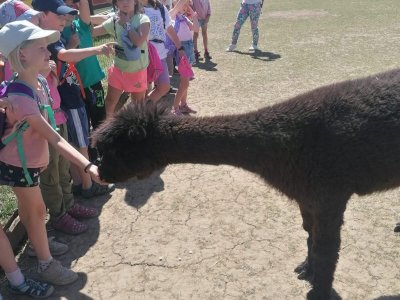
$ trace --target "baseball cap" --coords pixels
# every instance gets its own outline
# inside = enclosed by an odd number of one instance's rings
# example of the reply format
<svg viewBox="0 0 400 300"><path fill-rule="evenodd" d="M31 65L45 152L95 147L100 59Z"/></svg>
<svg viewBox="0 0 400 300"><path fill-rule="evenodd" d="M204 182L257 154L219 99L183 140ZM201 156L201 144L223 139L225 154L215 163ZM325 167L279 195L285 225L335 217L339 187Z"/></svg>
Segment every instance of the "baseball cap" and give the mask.
<svg viewBox="0 0 400 300"><path fill-rule="evenodd" d="M79 12L78 11L72 8L67 6L63 0L33 0L32 3L33 8L37 10L42 12L46 11L50 11L58 15L66 15L68 14L75 15Z"/></svg>
<svg viewBox="0 0 400 300"><path fill-rule="evenodd" d="M30 7L23 2L18 0L8 0L0 4L0 27L1 27L10 22L18 20L30 20L34 16L39 15L41 12L35 10Z"/></svg>
<svg viewBox="0 0 400 300"><path fill-rule="evenodd" d="M34 40L43 38L47 38L49 44L58 41L60 37L60 33L58 31L50 30L44 30L28 21L24 20L25 21L15 21L7 24L0 29L0 52L6 57L8 57L10 53L25 41L28 40Z"/></svg>

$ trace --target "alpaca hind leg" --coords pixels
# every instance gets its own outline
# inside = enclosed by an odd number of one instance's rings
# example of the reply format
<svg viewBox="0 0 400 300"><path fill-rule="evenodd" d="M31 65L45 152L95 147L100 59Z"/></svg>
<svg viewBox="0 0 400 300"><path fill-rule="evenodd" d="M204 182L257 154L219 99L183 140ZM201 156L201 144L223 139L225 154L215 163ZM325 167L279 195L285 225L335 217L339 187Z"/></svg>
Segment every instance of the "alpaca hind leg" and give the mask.
<svg viewBox="0 0 400 300"><path fill-rule="evenodd" d="M303 221L303 226L304 230L308 233L307 244L307 256L304 262L303 262L296 267L294 271L299 274L297 279L306 280L310 280L312 276L313 271L312 268L313 265L312 260L313 255L312 250L312 229L313 221L311 213L304 206L300 205L300 209Z"/></svg>
<svg viewBox="0 0 400 300"><path fill-rule="evenodd" d="M307 299L311 300L322 299L330 299L334 277L334 274L339 255L340 242L340 234L341 226L343 223L343 217L345 209L345 203L338 203L338 199L332 199L330 203L336 203L337 205L343 207L335 207L331 204L330 207L324 207L323 212L317 212L314 216L314 221L312 233L312 244L313 254L312 258L313 268L313 274L311 282L313 287L307 295ZM325 202L326 206L329 203Z"/></svg>

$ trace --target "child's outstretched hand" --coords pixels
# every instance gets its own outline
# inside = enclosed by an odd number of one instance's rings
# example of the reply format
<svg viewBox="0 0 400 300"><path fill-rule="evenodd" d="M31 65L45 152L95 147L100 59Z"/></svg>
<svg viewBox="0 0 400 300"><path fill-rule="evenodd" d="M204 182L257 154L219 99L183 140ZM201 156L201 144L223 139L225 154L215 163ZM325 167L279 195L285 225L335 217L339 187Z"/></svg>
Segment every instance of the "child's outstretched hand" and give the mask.
<svg viewBox="0 0 400 300"><path fill-rule="evenodd" d="M99 184L103 185L107 185L108 183L102 180L99 175L98 167L96 165L92 164L86 171L91 176L92 180Z"/></svg>
<svg viewBox="0 0 400 300"><path fill-rule="evenodd" d="M100 51L102 55L106 55L107 57L111 57L109 56L114 55L114 47L116 44L116 42L111 42L98 46Z"/></svg>

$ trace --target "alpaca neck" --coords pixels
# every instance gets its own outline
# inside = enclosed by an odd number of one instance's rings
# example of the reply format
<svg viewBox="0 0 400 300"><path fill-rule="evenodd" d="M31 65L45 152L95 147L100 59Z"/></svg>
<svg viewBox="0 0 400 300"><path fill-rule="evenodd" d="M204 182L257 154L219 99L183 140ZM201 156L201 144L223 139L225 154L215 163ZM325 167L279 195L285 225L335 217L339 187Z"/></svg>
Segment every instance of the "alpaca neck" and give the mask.
<svg viewBox="0 0 400 300"><path fill-rule="evenodd" d="M159 131L155 138L156 142L161 148L159 152L162 157L167 160L165 164L180 163L194 163L216 165L225 164L243 168L253 172L260 173L263 166L265 166L269 157L274 159L278 157L271 152L277 147L269 147L269 140L273 144L273 138L269 138L267 132L258 130L250 130L260 125L251 122L252 119L257 120L257 118L252 117L248 114L242 115L202 118L198 118L164 119L160 121ZM263 159L261 165L258 160Z"/></svg>

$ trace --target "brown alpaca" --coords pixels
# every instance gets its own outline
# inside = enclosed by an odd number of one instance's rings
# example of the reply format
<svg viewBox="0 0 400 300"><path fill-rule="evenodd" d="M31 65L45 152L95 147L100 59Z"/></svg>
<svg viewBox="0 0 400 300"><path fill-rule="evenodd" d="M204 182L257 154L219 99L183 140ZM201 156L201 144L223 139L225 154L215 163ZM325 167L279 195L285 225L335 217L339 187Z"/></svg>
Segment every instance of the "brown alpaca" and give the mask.
<svg viewBox="0 0 400 300"><path fill-rule="evenodd" d="M303 227L308 233L308 254L305 262L295 269L300 278L308 279L313 285L307 299L329 299L340 248L340 233L347 202L353 193L363 195L400 186L400 69L368 77L322 87L275 105L252 112L238 115L195 118L183 118L160 115L152 104L128 107L106 122L93 135L94 143L101 154L100 175L109 182L123 181L134 176L145 176L158 169L172 163L195 163L216 165L225 164L239 167L258 174L267 182L298 203L303 220Z"/></svg>

